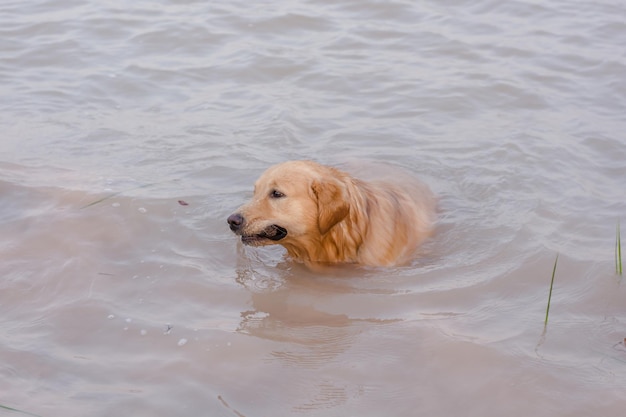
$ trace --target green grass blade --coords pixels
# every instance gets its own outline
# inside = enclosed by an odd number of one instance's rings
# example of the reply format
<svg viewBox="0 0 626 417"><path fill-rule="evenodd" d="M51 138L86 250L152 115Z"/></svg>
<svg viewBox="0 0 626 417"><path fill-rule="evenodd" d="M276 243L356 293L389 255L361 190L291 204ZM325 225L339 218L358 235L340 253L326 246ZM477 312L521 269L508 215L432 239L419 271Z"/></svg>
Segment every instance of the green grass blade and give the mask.
<svg viewBox="0 0 626 417"><path fill-rule="evenodd" d="M30 416L35 417L42 417L38 415L10 407L2 405L0 405L0 409L2 409L17 413L21 413L21 414Z"/></svg>
<svg viewBox="0 0 626 417"><path fill-rule="evenodd" d="M120 192L118 192L110 194L104 197L90 203L86 205L81 207L81 209L84 209L93 206L102 202L118 195L122 194L124 191Z"/></svg>
<svg viewBox="0 0 626 417"><path fill-rule="evenodd" d="M145 184L130 188L117 192L112 193L106 196L80 207L80 209L85 209L93 206L103 202L109 199L127 192L134 191L140 189L151 187L156 185L160 185L166 183L179 181L176 179L172 180L168 180L164 181Z"/></svg>
<svg viewBox="0 0 626 417"><path fill-rule="evenodd" d="M620 222L619 219L617 223L616 234L615 257L616 274L621 275L623 274L622 264L621 243L621 239Z"/></svg>
<svg viewBox="0 0 626 417"><path fill-rule="evenodd" d="M106 196L81 207L81 209L84 209L95 205L107 200L111 198L127 192L149 187L159 183L148 183L150 184L145 184L114 193L112 193Z"/></svg>
<svg viewBox="0 0 626 417"><path fill-rule="evenodd" d="M544 325L545 326L547 327L549 315L551 300L552 295L555 276L559 255L558 253L557 253L552 273L551 281L550 285L548 301Z"/></svg>

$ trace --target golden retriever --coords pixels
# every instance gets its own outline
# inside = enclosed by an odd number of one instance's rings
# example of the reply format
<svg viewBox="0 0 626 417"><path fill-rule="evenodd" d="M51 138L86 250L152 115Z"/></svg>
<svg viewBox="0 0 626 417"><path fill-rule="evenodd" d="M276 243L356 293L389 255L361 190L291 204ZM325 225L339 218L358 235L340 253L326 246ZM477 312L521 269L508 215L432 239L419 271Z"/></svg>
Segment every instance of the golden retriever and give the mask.
<svg viewBox="0 0 626 417"><path fill-rule="evenodd" d="M406 264L415 256L416 249L431 233L435 215L435 198L426 186L411 177L396 176L393 181L365 181L357 179L338 169L309 161L289 161L271 167L256 181L253 199L238 209L227 221L232 231L239 236L244 244L255 246L278 244L284 246L291 257L310 266L326 264L352 263L369 266L390 266Z"/></svg>

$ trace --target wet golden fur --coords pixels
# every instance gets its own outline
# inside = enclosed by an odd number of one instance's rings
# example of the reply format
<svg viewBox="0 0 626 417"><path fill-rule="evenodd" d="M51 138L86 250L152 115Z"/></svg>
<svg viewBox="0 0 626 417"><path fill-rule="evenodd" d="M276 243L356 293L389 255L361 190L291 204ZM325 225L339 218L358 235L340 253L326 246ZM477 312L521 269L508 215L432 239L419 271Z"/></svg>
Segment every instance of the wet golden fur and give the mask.
<svg viewBox="0 0 626 417"><path fill-rule="evenodd" d="M238 209L229 219L233 231L242 237L244 243L255 246L278 244L284 246L291 257L310 265L321 264L354 263L371 266L388 266L406 264L413 258L417 248L431 233L435 209L435 199L427 187L414 179L395 177L394 181L362 181L338 169L309 161L290 161L270 167L256 182L253 199Z"/></svg>

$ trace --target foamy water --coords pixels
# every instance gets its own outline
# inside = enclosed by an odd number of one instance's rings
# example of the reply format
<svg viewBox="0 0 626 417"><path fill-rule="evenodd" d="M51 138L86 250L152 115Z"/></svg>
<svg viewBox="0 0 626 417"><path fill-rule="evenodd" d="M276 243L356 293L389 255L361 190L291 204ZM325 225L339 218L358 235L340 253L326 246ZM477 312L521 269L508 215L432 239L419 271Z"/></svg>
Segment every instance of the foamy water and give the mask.
<svg viewBox="0 0 626 417"><path fill-rule="evenodd" d="M626 224L626 46L625 5L617 1L416 2L363 0L359 1L227 2L79 2L29 1L0 3L0 405L43 416L289 416L621 416L626 406L626 295L622 278L615 273L614 245L618 219ZM286 259L281 248L243 248L226 226L226 217L251 195L253 180L269 165L289 159L310 159L332 164L374 159L413 171L439 195L441 212L437 232L411 267L392 269L338 269L322 276ZM551 275L557 253L559 257L548 327L543 326Z"/></svg>

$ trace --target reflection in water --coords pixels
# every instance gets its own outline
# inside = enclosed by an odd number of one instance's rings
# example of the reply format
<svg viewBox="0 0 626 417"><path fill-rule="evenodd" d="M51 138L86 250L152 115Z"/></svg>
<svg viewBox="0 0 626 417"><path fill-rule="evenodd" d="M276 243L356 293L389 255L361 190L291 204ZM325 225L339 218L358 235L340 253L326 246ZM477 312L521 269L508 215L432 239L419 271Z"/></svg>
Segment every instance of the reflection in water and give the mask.
<svg viewBox="0 0 626 417"><path fill-rule="evenodd" d="M238 257L237 282L251 291L251 309L241 313L242 320L236 332L276 342L278 347L270 351L265 359L267 363L275 362L285 367L291 367L299 373L322 369L332 363L340 364L342 355L350 350L362 334L373 331L373 327L402 321L397 319L352 318L345 314L336 314L324 311L317 306L325 299L337 294L338 285L331 279L318 278L299 266L287 261L282 261L276 265L267 267L258 258L258 254ZM363 395L364 386L341 383L332 377L311 379L307 397L292 407L295 412L334 407L344 404L348 399ZM342 284L340 293L346 294L347 288Z"/></svg>

